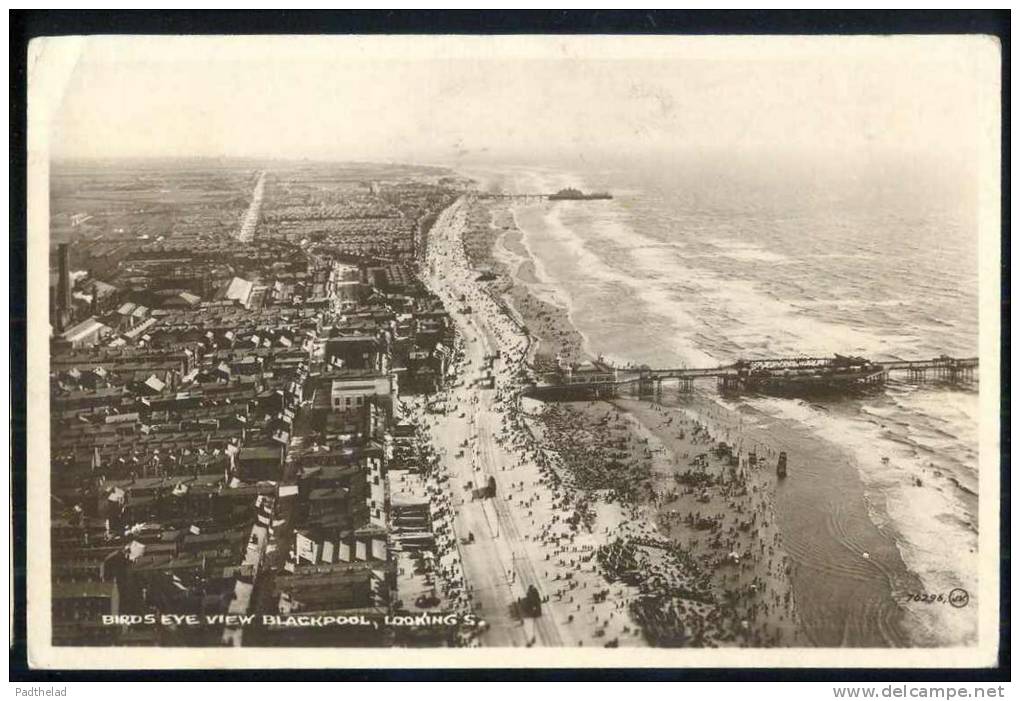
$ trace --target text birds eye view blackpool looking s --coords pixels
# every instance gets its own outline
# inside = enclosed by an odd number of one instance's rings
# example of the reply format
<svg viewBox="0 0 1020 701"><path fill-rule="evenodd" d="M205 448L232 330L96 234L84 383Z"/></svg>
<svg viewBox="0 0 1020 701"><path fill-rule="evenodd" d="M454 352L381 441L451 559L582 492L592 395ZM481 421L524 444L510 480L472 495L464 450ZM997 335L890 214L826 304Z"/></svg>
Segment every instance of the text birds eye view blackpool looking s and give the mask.
<svg viewBox="0 0 1020 701"><path fill-rule="evenodd" d="M951 149L934 138L974 119L936 89L968 74L946 73L908 49L901 64L866 53L793 63L748 57L746 73L723 61L572 62L495 59L486 69L453 59L434 85L419 80L423 67L395 63L314 64L310 76L326 77L334 67L337 93L372 84L348 102L350 121L325 122L341 98L310 90L308 75L209 66L208 75L187 74L211 105L208 129L193 138L223 150L86 153L73 136L97 124L91 77L110 74L109 91L180 70L178 64L83 62L64 102L50 175L49 396L53 646L730 648L972 647L978 640L979 568L979 253L973 168L937 168ZM215 116L227 104L215 89L230 77L240 98L253 94L261 72L269 91L236 135ZM794 106L761 100L760 72L772 73L790 95L809 83L820 95ZM913 100L932 111L908 139L899 121ZM843 108L841 141L822 142L832 107ZM299 96L308 124L275 131ZM881 108L852 103L875 80ZM841 89L814 81L828 70ZM566 96L545 90L562 77Z"/></svg>

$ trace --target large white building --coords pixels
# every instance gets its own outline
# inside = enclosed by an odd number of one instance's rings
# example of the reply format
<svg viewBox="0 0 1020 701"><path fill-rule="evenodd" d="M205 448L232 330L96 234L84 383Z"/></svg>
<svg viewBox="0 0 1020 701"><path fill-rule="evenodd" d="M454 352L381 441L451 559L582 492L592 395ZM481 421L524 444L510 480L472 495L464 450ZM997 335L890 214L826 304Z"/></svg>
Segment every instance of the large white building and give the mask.
<svg viewBox="0 0 1020 701"><path fill-rule="evenodd" d="M336 379L332 381L330 396L330 406L332 410L338 412L355 411L359 410L374 397L384 398L389 401L395 391L394 382L390 375L374 375L347 379Z"/></svg>
<svg viewBox="0 0 1020 701"><path fill-rule="evenodd" d="M77 324L61 334L61 338L65 341L70 343L73 348L87 347L96 345L112 333L112 329L94 318L90 318Z"/></svg>

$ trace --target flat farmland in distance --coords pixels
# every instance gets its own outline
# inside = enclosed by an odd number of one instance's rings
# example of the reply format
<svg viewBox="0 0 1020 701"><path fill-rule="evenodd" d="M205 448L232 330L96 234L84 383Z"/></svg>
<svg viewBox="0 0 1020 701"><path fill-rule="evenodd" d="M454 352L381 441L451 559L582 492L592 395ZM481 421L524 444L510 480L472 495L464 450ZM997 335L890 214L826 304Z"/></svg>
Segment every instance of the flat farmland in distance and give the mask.
<svg viewBox="0 0 1020 701"><path fill-rule="evenodd" d="M181 235L229 235L237 226L250 198L256 168L233 164L225 166L215 161L146 161L142 162L125 162L55 163L51 171L51 242L99 240L142 240Z"/></svg>

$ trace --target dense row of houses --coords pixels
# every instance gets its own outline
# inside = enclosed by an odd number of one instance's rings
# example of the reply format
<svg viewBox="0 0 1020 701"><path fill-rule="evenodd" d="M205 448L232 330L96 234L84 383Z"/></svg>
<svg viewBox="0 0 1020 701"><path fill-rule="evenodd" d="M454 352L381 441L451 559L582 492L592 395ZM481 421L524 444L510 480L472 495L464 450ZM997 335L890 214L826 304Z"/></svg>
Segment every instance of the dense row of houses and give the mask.
<svg viewBox="0 0 1020 701"><path fill-rule="evenodd" d="M403 480L420 468L405 450L407 430L398 426L399 395L435 391L444 383L453 346L453 327L442 305L416 282L409 248L402 262L350 259L349 252L280 247L257 236L254 244L231 243L229 256L204 239L136 248L109 277L107 297L84 306L58 300L51 345L51 488L54 644L187 645L337 643L353 635L360 644L384 644L379 632L209 625L146 624L164 615L279 614L307 613L384 615L399 604L388 469L397 459ZM92 269L77 284L60 283L74 288L100 282ZM184 284L167 278L182 264L189 269ZM399 510L402 524L408 520L406 503Z"/></svg>

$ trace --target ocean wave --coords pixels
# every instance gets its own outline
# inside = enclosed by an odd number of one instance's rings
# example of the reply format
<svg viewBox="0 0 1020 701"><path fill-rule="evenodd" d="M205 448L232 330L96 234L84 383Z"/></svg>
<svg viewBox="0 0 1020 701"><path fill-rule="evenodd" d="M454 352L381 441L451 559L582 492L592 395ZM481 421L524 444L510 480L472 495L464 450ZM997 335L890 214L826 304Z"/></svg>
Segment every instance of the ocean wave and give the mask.
<svg viewBox="0 0 1020 701"><path fill-rule="evenodd" d="M729 258L744 261L775 263L785 263L791 261L786 256L770 251L760 246L748 242L728 239L715 238L706 240L723 255Z"/></svg>
<svg viewBox="0 0 1020 701"><path fill-rule="evenodd" d="M955 475L943 473L939 478L929 464L929 455L923 457L910 453L923 445L877 427L873 423L816 411L808 403L758 397L753 402L755 407L771 415L794 421L809 427L822 438L851 450L871 504L883 503L885 514L872 512L873 518L887 528L895 527L894 539L908 568L919 576L928 592L944 592L960 586L974 593L977 586L977 532L972 526L960 527L973 522L971 515L954 494L961 482ZM954 610L941 613L936 621L929 613L915 611L913 618L923 629L918 636L943 645L972 644L976 638L976 619ZM951 492L940 488L940 484L954 487Z"/></svg>
<svg viewBox="0 0 1020 701"><path fill-rule="evenodd" d="M794 355L860 354L877 360L928 357L976 345L976 325L965 317L973 296L957 288L974 280L927 255L905 229L883 229L827 218L776 219L776 212L755 213L751 207L702 206L690 198L670 200L667 193L643 200L641 188L627 188L633 193L595 208L577 202L535 209L534 217L519 221L539 276L569 300L571 316L592 350L621 364L647 362L654 365L712 366L742 358ZM746 400L767 414L798 422L819 437L851 453L857 465L872 520L894 537L903 561L930 592L960 586L976 592L977 397L974 393L954 392L950 401L945 391L892 379L880 396L861 403L811 404L768 398ZM977 630L972 616L911 608L916 639L927 644L968 644ZM519 188L586 187L586 177L544 171L533 177L518 174ZM623 191L600 181L594 187Z"/></svg>

